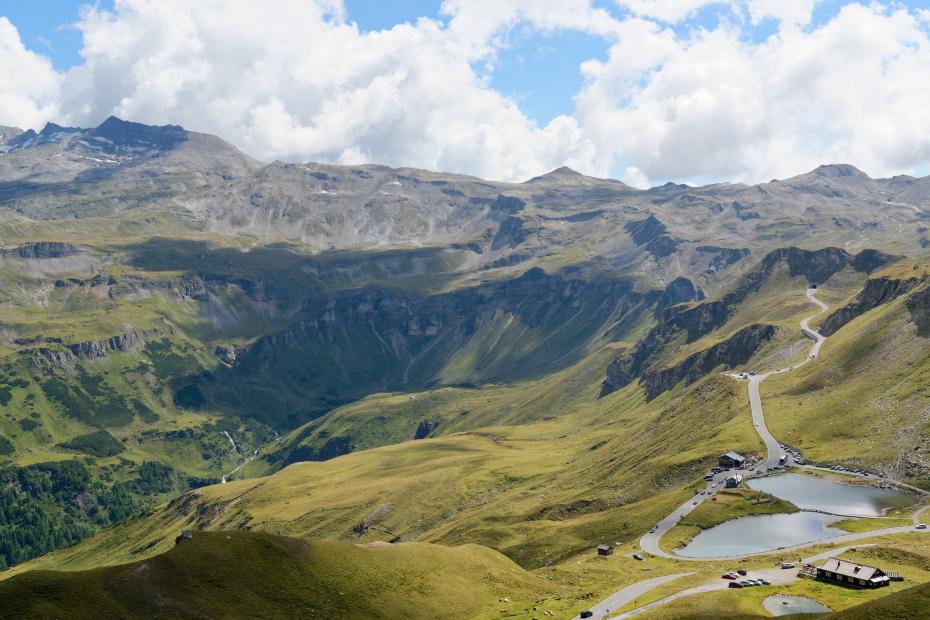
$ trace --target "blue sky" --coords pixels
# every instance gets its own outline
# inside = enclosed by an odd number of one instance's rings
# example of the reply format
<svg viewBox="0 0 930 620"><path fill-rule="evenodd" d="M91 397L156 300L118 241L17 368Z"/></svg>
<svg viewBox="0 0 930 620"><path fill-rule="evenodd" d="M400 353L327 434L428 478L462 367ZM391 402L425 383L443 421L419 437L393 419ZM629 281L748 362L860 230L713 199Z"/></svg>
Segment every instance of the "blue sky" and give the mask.
<svg viewBox="0 0 930 620"><path fill-rule="evenodd" d="M639 186L666 182L759 181L801 173L823 163L851 163L875 175L927 172L930 159L930 0L446 0L342 0L347 21L357 25L358 31L326 17L335 0L91 0L104 17L74 26L88 0L0 0L0 12L15 28L0 28L0 125L40 128L47 121L91 127L111 114L146 123L175 123L221 136L258 158L413 166L517 181L565 165L596 176L611 176ZM181 36L165 36L176 23L187 25ZM582 75L584 61L595 70ZM83 49L83 36L96 45Z"/></svg>

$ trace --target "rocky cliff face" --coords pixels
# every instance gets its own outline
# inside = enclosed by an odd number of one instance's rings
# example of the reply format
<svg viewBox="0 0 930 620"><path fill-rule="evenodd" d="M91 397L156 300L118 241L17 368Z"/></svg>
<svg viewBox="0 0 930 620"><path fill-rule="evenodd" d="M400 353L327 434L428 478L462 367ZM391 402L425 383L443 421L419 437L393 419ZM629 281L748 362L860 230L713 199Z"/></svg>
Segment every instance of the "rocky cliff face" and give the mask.
<svg viewBox="0 0 930 620"><path fill-rule="evenodd" d="M652 399L683 381L686 385L690 385L720 366L731 368L747 362L761 345L773 337L777 329L770 325L754 324L742 329L726 340L692 355L673 367L647 371L640 379L646 393L647 401Z"/></svg>
<svg viewBox="0 0 930 620"><path fill-rule="evenodd" d="M918 335L925 338L930 338L930 287L926 287L912 294L906 301L906 306L910 313L911 319L917 326Z"/></svg>
<svg viewBox="0 0 930 620"><path fill-rule="evenodd" d="M626 223L624 227L637 245L644 246L647 251L659 258L668 256L675 252L678 248L679 241L669 234L665 225L651 213L647 218Z"/></svg>
<svg viewBox="0 0 930 620"><path fill-rule="evenodd" d="M889 302L910 291L921 282L917 278L902 280L882 277L868 280L863 289L851 302L831 314L822 324L819 331L826 336L830 336L853 319L879 306Z"/></svg>
<svg viewBox="0 0 930 620"><path fill-rule="evenodd" d="M144 331L129 327L125 332L108 338L92 340L66 345L67 349L75 356L82 359L92 359L104 357L111 352L130 352L144 343L145 333Z"/></svg>
<svg viewBox="0 0 930 620"><path fill-rule="evenodd" d="M24 244L18 246L12 249L4 249L0 250L0 254L10 256L26 259L61 258L76 254L80 251L75 245L63 242L44 241Z"/></svg>
<svg viewBox="0 0 930 620"><path fill-rule="evenodd" d="M848 266L859 271L867 272L893 261L891 257L872 250L865 250L857 255L851 255L840 248L828 248L812 251L792 247L778 249L766 255L757 268L746 274L734 289L719 298L691 306L683 305L673 306L663 311L656 326L627 353L616 358L608 367L601 394L603 396L629 384L644 374L666 346L683 334L689 344L725 324L733 314L737 305L762 287L780 265L786 265L791 276L807 278L809 283L820 283Z"/></svg>

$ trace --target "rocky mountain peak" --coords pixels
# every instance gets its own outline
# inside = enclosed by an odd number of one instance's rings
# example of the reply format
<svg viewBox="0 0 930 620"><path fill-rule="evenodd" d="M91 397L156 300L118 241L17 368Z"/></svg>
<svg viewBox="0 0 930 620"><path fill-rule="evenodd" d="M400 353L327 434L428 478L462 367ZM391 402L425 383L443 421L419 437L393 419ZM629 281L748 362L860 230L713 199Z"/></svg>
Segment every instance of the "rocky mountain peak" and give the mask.
<svg viewBox="0 0 930 620"><path fill-rule="evenodd" d="M831 178L859 178L865 180L871 179L866 173L849 164L826 164L818 167L813 172L816 176Z"/></svg>
<svg viewBox="0 0 930 620"><path fill-rule="evenodd" d="M164 151L172 149L188 139L188 132L178 125L156 126L122 120L114 116L110 116L101 124L87 133L88 140L94 141L105 150L148 150L153 148Z"/></svg>
<svg viewBox="0 0 930 620"><path fill-rule="evenodd" d="M530 179L525 183L552 182L564 182L570 180L575 180L584 179L586 176L574 170L567 166L562 166L542 175Z"/></svg>

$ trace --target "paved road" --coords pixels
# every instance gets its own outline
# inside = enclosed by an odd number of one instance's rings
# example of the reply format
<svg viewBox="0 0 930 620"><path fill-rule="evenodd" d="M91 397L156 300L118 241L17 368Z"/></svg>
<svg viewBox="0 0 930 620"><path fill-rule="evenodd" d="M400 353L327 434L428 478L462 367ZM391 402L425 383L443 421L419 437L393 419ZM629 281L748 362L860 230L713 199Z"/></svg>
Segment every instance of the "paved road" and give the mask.
<svg viewBox="0 0 930 620"><path fill-rule="evenodd" d="M722 579L714 579L704 584L683 590L644 606L619 615L615 619L629 618L664 605L684 597L713 591L727 589L729 582ZM751 571L746 578L755 578L764 577L774 585L785 585L797 580L798 569L783 570L778 568ZM847 546L835 549L799 560L803 564L812 563L830 558L843 553L851 548ZM875 545L863 545L858 548L874 546Z"/></svg>
<svg viewBox="0 0 930 620"><path fill-rule="evenodd" d="M615 617L617 619L630 618L664 605L681 598L703 593L728 589L730 581L717 578L704 584L683 590ZM774 585L785 585L797 579L797 571L787 571L775 568L750 571L746 578L765 578Z"/></svg>
<svg viewBox="0 0 930 620"><path fill-rule="evenodd" d="M815 314L800 321L801 332L815 342L804 360L794 365L748 377L749 396L752 419L758 433L765 443L767 450L767 458L760 468L767 469L778 467L782 456L786 456L789 461L791 457L783 453L780 444L768 429L765 422L760 392L760 383L770 376L792 371L805 365L817 357L826 338L808 325L810 321L826 311L830 308L817 298L815 289L808 289L806 294L809 301L817 305L821 309ZM729 376L739 378L739 375L729 372Z"/></svg>
<svg viewBox="0 0 930 620"><path fill-rule="evenodd" d="M652 578L632 584L618 591L589 609L593 614L592 618L597 619L605 618L610 614L610 610L617 610L657 587L685 576L694 575L693 571ZM580 620L580 616L576 616L573 620Z"/></svg>
<svg viewBox="0 0 930 620"><path fill-rule="evenodd" d="M766 427L762 406L759 384L769 376L794 370L806 364L818 356L822 345L826 338L808 326L810 321L830 308L817 298L815 289L808 289L806 294L809 301L817 305L820 309L817 313L799 322L805 336L813 340L814 344L803 361L791 366L748 377L749 395L752 418L757 431L766 445L767 455L765 462L757 466L762 471L778 466L782 453L781 445ZM640 547L646 552L656 556L681 560L681 556L667 553L659 547L659 540L685 516L713 495L723 484L725 479L735 473L740 473L745 478L752 474L748 471L718 473L706 486L703 494L692 497L659 522L656 527L641 538ZM743 381L740 373L726 373L732 377Z"/></svg>

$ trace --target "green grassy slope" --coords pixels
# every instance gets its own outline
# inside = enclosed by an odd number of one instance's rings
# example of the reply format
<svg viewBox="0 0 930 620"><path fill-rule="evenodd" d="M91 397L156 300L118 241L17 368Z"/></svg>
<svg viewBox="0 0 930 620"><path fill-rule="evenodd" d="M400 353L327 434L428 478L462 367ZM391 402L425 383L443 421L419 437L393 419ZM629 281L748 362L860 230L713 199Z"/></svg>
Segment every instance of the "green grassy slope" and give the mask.
<svg viewBox="0 0 930 620"><path fill-rule="evenodd" d="M768 426L775 436L802 449L809 458L826 463L841 462L860 466L917 484L925 484L930 458L930 358L927 354L927 337L920 336L907 305L908 296L903 296L855 318L831 336L824 345L820 360L793 373L772 377L762 387Z"/></svg>
<svg viewBox="0 0 930 620"><path fill-rule="evenodd" d="M553 592L554 586L524 571L499 554L473 544L454 548L417 543L379 546L357 546L343 542L310 542L272 535L241 532L195 532L194 537L163 554L136 563L81 572L61 573L40 570L0 582L0 618L153 618L235 618L252 617L275 618L470 618L492 613L503 597L532 606L532 602Z"/></svg>

